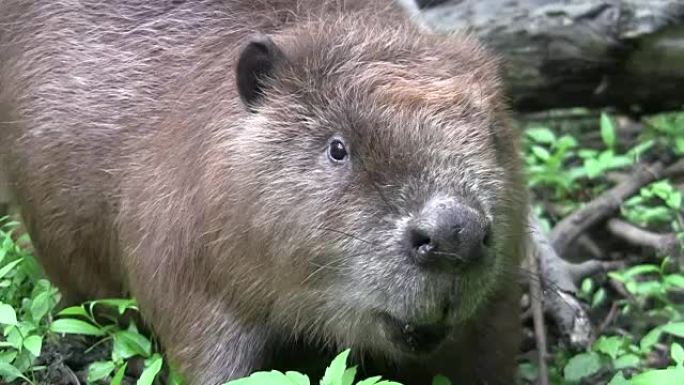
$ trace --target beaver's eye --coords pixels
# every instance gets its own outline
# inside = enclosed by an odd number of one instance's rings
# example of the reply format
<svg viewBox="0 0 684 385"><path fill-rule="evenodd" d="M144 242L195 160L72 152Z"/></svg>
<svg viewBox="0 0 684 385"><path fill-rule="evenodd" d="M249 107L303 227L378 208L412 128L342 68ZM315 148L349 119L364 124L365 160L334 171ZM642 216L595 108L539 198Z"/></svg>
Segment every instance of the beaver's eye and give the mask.
<svg viewBox="0 0 684 385"><path fill-rule="evenodd" d="M328 155L330 159L334 162L339 162L343 161L348 157L348 153L343 142L339 139L335 139L330 142L328 149Z"/></svg>

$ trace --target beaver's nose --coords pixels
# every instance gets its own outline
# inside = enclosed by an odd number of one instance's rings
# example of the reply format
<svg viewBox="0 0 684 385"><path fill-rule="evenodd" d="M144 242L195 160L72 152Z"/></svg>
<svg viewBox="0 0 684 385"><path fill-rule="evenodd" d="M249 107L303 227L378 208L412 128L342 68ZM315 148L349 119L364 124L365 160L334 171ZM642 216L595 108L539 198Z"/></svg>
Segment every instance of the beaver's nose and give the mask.
<svg viewBox="0 0 684 385"><path fill-rule="evenodd" d="M484 216L478 210L454 200L439 200L428 202L417 217L413 219L407 229L407 244L410 249L409 253L415 262L424 266L449 264L454 265L461 265L475 262L481 259L490 239L490 228Z"/></svg>

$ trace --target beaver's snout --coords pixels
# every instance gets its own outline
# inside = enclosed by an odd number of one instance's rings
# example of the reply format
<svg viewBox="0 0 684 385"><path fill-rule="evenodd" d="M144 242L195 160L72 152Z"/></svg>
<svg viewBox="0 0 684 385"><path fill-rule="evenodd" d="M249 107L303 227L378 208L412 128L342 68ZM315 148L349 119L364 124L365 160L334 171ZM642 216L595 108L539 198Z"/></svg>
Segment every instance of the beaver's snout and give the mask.
<svg viewBox="0 0 684 385"><path fill-rule="evenodd" d="M461 266L479 261L483 256L490 243L490 226L488 222L480 211L455 199L440 199L429 201L415 218L409 224L406 230L406 242L408 253L413 261L422 266L431 267L448 267Z"/></svg>

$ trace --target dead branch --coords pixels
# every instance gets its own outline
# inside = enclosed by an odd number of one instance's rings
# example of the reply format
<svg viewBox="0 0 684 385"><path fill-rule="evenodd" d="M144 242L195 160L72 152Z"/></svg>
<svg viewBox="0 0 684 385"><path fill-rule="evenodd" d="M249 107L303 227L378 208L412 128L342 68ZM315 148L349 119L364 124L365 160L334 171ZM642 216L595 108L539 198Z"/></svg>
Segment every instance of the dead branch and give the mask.
<svg viewBox="0 0 684 385"><path fill-rule="evenodd" d="M620 219L615 218L607 221L607 228L613 234L636 246L643 246L651 248L662 255L669 255L677 259L681 250L680 244L675 234L671 233L663 234L655 233L641 228Z"/></svg>
<svg viewBox="0 0 684 385"><path fill-rule="evenodd" d="M519 111L535 111L576 106L595 107L613 106L629 111L653 112L679 109L684 101L684 95L681 91L684 80L684 67L680 64L684 51L684 2L680 0L541 0L502 1L498 0L419 0L419 5L425 9L419 13L424 23L439 31L470 30L504 59L504 80L515 109Z"/></svg>
<svg viewBox="0 0 684 385"><path fill-rule="evenodd" d="M632 177L617 185L599 196L559 222L551 232L550 236L554 248L558 254L564 255L571 243L575 241L586 230L618 209L624 200L635 193L642 187L647 184L662 177L664 168L662 164L658 162L652 165L637 167Z"/></svg>
<svg viewBox="0 0 684 385"><path fill-rule="evenodd" d="M577 277L573 270L574 265L560 258L553 248L546 233L542 230L535 215L530 213L529 217L530 235L528 252L539 260L544 296L544 309L554 320L561 334L574 348L585 348L593 339L593 335L591 323L580 301L576 298L577 288L576 281Z"/></svg>

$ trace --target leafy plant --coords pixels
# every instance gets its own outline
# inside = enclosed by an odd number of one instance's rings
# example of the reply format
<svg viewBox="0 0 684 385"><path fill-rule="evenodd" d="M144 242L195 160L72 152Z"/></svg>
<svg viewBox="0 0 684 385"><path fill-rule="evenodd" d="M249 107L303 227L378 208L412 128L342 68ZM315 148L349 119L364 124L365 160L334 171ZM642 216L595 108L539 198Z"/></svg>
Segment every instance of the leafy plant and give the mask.
<svg viewBox="0 0 684 385"><path fill-rule="evenodd" d="M682 207L682 193L675 188L668 180L663 180L652 183L641 189L638 195L633 196L625 201L622 206L622 213L625 218L632 222L641 226L646 226L661 223L666 223L675 220Z"/></svg>
<svg viewBox="0 0 684 385"><path fill-rule="evenodd" d="M562 347L554 347L549 369L549 378L554 385L585 384L640 385L684 384L684 375L682 371L682 349L684 313L684 272L666 256L656 256L662 260L637 263L632 266L611 272L606 276L587 278L582 282L578 295L588 303L592 312L605 316L606 304L611 304L620 334L608 327L587 351L572 354ZM536 126L526 131L526 156L531 186L539 196L546 198L545 205L538 201L534 208L537 215L545 219L544 227L551 228L555 219L568 213L567 208L593 198L607 189L609 185L603 176L608 171L621 169L631 165L647 152L655 148L667 157L669 153L684 155L684 112L649 117L646 121L648 129L628 150L621 149L613 119L607 114L601 114L599 123L602 148L589 148L576 141L561 153L557 151L558 135L548 128ZM621 215L634 224L655 232L676 233L682 241L682 193L670 180L660 180L646 186L621 205ZM537 367L535 362L523 362L519 368L519 379L525 383L533 383L537 375ZM622 287L625 296L617 295L608 285ZM669 366L663 363L669 358Z"/></svg>
<svg viewBox="0 0 684 385"><path fill-rule="evenodd" d="M545 127L534 127L526 130L526 143L529 150L525 158L527 165L528 178L530 186L547 186L554 189L555 196L562 196L573 191L576 186L575 180L585 174L580 168L567 169L567 163L575 157L575 149L578 143L571 135L564 135L558 138L554 132Z"/></svg>
<svg viewBox="0 0 684 385"><path fill-rule="evenodd" d="M647 133L649 137L655 137L659 139L671 148L676 155L684 155L684 112L675 112L673 113L661 114L650 117L646 120L647 127L651 129Z"/></svg>
<svg viewBox="0 0 684 385"><path fill-rule="evenodd" d="M350 353L349 348L335 357L330 365L326 370L324 376L320 381L320 385L401 385L400 383L388 380L384 380L379 376L371 377L358 382L354 382L357 370L357 366L347 367L347 360ZM290 371L284 373L279 371L274 370L272 371L256 372L247 377L227 382L225 385L311 385L309 377L298 372ZM445 376L435 376L432 383L434 385L451 385L451 383Z"/></svg>
<svg viewBox="0 0 684 385"><path fill-rule="evenodd" d="M31 255L18 244L22 242L28 242L28 237L24 235L20 236L17 243L14 239L17 223L4 218L0 222L0 294L0 325L2 325L2 338L0 342L0 377L8 383L18 378L32 384L33 373L44 368L35 365L35 361L41 353L44 340L47 334L52 311L59 299L58 291L45 279L40 279Z"/></svg>
<svg viewBox="0 0 684 385"><path fill-rule="evenodd" d="M552 188L555 199L564 199L575 193L582 187L581 180L591 180L603 175L606 171L620 169L630 166L644 153L654 146L654 141L648 140L638 144L626 152L621 154L617 150L616 130L611 117L603 112L599 122L602 141L605 148L601 150L580 147L578 142L573 136L566 134L559 137L549 128L541 126L527 128L525 132L526 159L529 185L534 188L541 187Z"/></svg>
<svg viewBox="0 0 684 385"><path fill-rule="evenodd" d="M145 359L144 369L136 385L151 385L163 366L163 357L158 353L154 352L152 342L144 335L139 332L135 324L131 322L128 327L123 328L116 322L117 316L122 316L127 310L138 311L135 301L130 299L105 299L89 302L83 305L66 308L57 314L59 318L50 325L50 331L56 333L67 333L103 337L99 344L108 340L112 341L111 359L91 363L88 369L87 383L94 383L111 377L110 385L121 385L128 359L138 356ZM95 311L96 305L101 308L115 310L112 317L106 317L110 322L102 323Z"/></svg>

